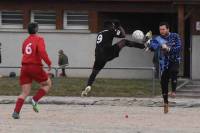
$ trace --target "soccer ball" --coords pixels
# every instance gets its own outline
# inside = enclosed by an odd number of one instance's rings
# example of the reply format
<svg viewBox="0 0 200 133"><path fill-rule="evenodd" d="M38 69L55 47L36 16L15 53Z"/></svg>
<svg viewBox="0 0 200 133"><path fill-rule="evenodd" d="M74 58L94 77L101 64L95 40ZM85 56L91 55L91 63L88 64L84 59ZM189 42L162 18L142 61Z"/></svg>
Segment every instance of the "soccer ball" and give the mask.
<svg viewBox="0 0 200 133"><path fill-rule="evenodd" d="M140 30L136 30L132 33L132 37L134 41L138 42L142 42L144 38L144 34L143 31Z"/></svg>

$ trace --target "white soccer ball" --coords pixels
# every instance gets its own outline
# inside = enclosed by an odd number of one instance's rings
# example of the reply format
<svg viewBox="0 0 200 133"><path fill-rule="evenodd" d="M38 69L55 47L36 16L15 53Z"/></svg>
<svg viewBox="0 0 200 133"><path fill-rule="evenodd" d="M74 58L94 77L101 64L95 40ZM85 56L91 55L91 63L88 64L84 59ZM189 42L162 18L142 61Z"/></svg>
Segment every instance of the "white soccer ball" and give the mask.
<svg viewBox="0 0 200 133"><path fill-rule="evenodd" d="M138 42L142 42L144 38L144 34L143 31L140 30L136 30L132 33L132 37L134 41Z"/></svg>

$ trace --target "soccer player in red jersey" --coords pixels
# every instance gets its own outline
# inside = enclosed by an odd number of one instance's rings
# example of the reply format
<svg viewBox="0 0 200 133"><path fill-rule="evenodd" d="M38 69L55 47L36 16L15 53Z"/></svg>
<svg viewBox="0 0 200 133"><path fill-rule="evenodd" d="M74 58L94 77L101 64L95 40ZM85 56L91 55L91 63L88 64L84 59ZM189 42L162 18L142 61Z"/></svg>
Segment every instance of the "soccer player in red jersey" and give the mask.
<svg viewBox="0 0 200 133"><path fill-rule="evenodd" d="M33 80L37 82L41 85L41 87L36 94L32 97L31 101L32 103L33 109L35 112L39 112L38 107L38 101L48 92L51 87L51 81L47 73L43 70L42 59L48 66L50 71L51 67L51 62L46 51L44 39L40 36L37 35L38 29L38 24L36 23L30 23L28 26L28 33L30 34L26 40L24 42L22 46L22 55L23 53L22 60L22 66L20 74L20 84L22 89L22 93L19 96L16 102L16 105L13 113L12 116L15 120L20 118L19 114L22 107L26 98L29 94L31 89L32 82Z"/></svg>

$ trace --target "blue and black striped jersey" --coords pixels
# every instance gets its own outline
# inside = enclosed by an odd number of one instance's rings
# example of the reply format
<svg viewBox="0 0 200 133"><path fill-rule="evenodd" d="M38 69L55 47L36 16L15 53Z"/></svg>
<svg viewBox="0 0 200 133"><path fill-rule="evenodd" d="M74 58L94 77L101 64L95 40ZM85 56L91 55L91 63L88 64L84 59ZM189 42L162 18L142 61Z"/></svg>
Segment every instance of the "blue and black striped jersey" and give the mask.
<svg viewBox="0 0 200 133"><path fill-rule="evenodd" d="M150 49L157 50L161 51L159 52L159 56L160 68L161 72L166 69L167 69L170 63L180 63L181 59L181 41L179 35L176 33L170 33L169 35L164 37L165 36L157 36L152 39L150 45ZM170 51L168 52L163 51L160 49L162 44L166 44L170 49Z"/></svg>

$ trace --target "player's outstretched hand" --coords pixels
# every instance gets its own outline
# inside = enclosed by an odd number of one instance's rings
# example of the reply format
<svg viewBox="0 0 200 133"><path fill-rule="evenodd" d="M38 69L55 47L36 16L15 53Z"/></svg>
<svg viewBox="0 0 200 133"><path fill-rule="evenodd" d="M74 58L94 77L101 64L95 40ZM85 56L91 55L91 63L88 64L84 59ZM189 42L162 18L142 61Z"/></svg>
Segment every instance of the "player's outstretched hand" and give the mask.
<svg viewBox="0 0 200 133"><path fill-rule="evenodd" d="M51 71L52 67L50 66L52 65L48 66L48 71Z"/></svg>

